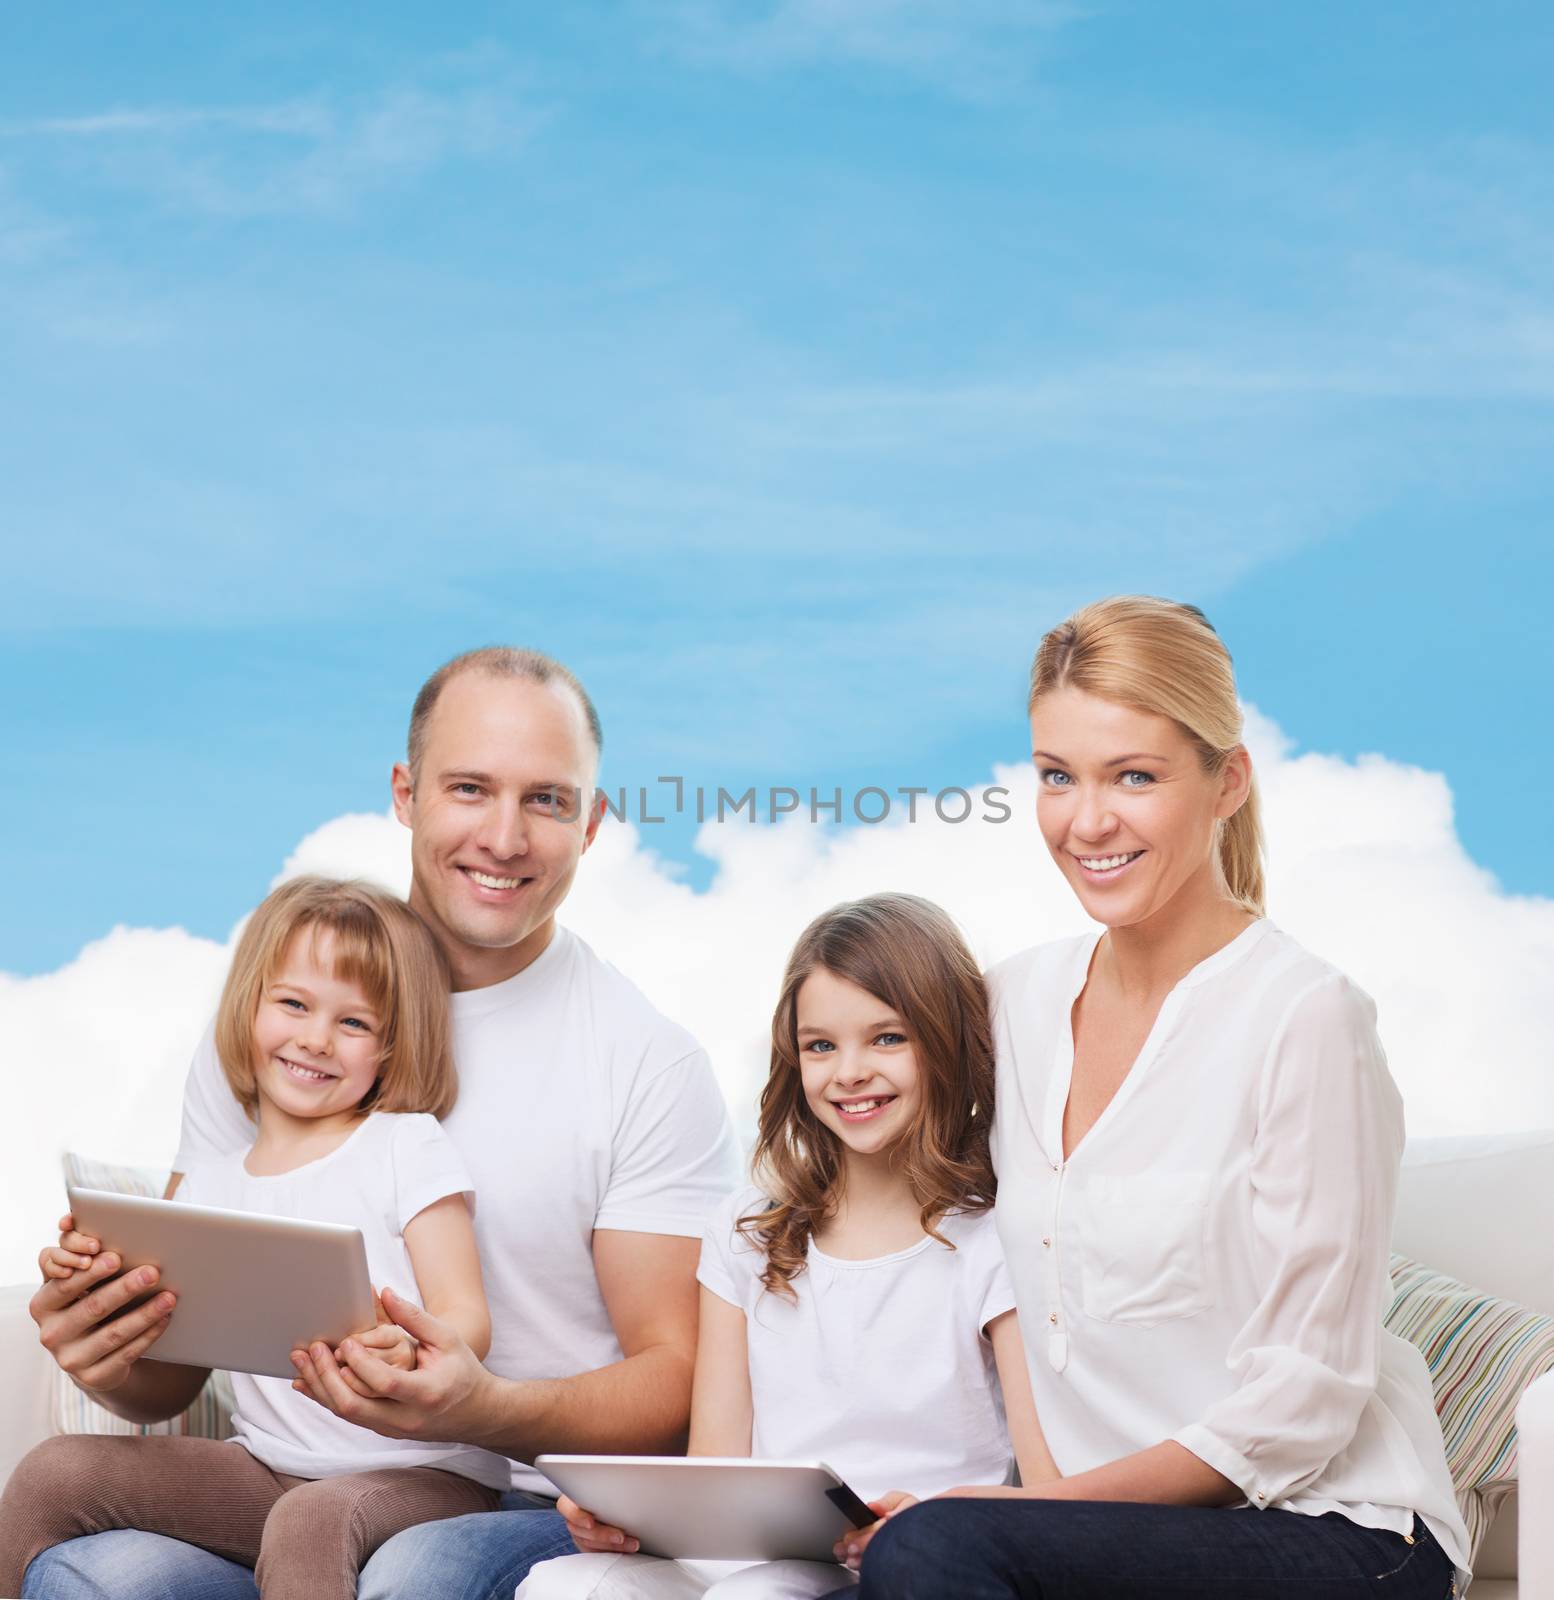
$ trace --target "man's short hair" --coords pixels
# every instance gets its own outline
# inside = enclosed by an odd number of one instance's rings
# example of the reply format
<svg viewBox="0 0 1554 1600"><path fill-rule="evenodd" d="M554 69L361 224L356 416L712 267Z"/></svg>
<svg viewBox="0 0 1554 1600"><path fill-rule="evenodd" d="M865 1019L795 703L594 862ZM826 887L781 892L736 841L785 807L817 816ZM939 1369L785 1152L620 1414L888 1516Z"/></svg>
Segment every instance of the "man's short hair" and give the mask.
<svg viewBox="0 0 1554 1600"><path fill-rule="evenodd" d="M565 665L536 650L507 646L489 646L462 653L440 666L423 684L415 700L409 724L407 747L408 762L413 780L418 776L420 762L425 748L428 726L443 688L454 677L472 671L544 685L561 684L576 696L586 719L597 755L602 754L602 728L597 710L580 681Z"/></svg>

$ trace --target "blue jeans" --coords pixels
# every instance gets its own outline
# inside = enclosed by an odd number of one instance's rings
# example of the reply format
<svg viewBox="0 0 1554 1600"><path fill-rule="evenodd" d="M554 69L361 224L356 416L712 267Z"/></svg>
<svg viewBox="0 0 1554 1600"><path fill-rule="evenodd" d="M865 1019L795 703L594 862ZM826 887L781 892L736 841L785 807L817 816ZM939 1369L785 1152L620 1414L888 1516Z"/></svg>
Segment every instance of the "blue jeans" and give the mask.
<svg viewBox="0 0 1554 1600"><path fill-rule="evenodd" d="M1232 1600L1362 1600L1443 1600L1455 1592L1452 1564L1417 1518L1411 1544L1403 1535L1364 1528L1335 1512L1317 1518L1283 1510L1222 1509L1115 1503L948 1499L924 1502L888 1522L865 1550L860 1585L832 1600L1186 1600L1216 1595Z"/></svg>
<svg viewBox="0 0 1554 1600"><path fill-rule="evenodd" d="M413 1526L385 1543L363 1567L358 1586L359 1600L508 1600L533 1563L575 1551L552 1500L517 1491L504 1495L501 1510ZM29 1565L23 1586L24 1600L258 1600L253 1570L177 1540L135 1531L114 1531L74 1540L41 1554Z"/></svg>

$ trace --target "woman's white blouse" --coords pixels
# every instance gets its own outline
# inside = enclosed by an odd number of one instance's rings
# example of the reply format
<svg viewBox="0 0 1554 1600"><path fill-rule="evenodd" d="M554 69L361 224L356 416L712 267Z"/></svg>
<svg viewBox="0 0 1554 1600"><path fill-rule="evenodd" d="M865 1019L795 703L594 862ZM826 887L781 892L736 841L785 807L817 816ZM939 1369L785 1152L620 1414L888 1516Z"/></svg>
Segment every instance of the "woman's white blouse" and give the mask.
<svg viewBox="0 0 1554 1600"><path fill-rule="evenodd" d="M993 1151L1000 1184L996 1216L1016 1294L1040 1418L1059 1469L1071 1475L1172 1438L1239 1486L1250 1504L1318 1515L1335 1510L1366 1526L1408 1533L1416 1510L1466 1578L1467 1552L1422 1354L1381 1327L1395 1194L1404 1136L1402 1105L1376 1035L1374 1005L1361 990L1264 919L1188 973L1166 999L1145 1045L1112 1101L1065 1162L1061 1135L1073 1063L1072 1014L1100 934L1033 948L990 971L998 1071Z"/></svg>

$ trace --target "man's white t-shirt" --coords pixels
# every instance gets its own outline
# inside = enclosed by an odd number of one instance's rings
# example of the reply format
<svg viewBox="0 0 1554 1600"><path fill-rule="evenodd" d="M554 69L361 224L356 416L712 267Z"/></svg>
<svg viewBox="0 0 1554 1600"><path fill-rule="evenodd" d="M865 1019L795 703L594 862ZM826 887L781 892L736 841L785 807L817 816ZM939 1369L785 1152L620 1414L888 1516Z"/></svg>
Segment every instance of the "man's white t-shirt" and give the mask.
<svg viewBox="0 0 1554 1600"><path fill-rule="evenodd" d="M1012 1455L992 1348L984 1329L1015 1304L992 1212L946 1216L938 1226L954 1250L928 1236L903 1251L868 1260L842 1260L809 1246L806 1270L793 1280L796 1300L766 1291L760 1279L766 1259L753 1240L734 1231L735 1220L770 1204L760 1191L749 1187L726 1201L704 1235L698 1278L704 1286L746 1315L755 1458L823 1460L866 1500L896 1488L923 1498L960 1484L1001 1484L1010 1480Z"/></svg>
<svg viewBox="0 0 1554 1600"><path fill-rule="evenodd" d="M416 1304L422 1304L403 1228L426 1207L450 1194L468 1194L471 1186L463 1164L437 1120L427 1114L371 1114L339 1147L322 1157L281 1175L253 1175L244 1168L246 1148L195 1162L176 1193L179 1201L255 1213L339 1223L361 1230L371 1281L375 1288L389 1287ZM508 1459L473 1447L385 1438L338 1417L291 1388L290 1380L233 1372L235 1437L258 1459L277 1472L311 1479L389 1467L433 1466L505 1490L511 1477Z"/></svg>
<svg viewBox="0 0 1554 1600"><path fill-rule="evenodd" d="M727 1110L707 1057L687 1031L660 1015L635 986L576 935L560 927L532 965L502 983L450 996L460 1088L458 1103L443 1123L476 1188L475 1227L494 1332L487 1368L507 1378L562 1378L608 1365L623 1358L593 1270L592 1234L599 1229L698 1237L712 1211L739 1181L740 1159ZM208 1032L189 1070L177 1170L187 1171L203 1158L250 1146L255 1130L230 1093ZM514 1463L513 1487L555 1493L543 1477L526 1465Z"/></svg>

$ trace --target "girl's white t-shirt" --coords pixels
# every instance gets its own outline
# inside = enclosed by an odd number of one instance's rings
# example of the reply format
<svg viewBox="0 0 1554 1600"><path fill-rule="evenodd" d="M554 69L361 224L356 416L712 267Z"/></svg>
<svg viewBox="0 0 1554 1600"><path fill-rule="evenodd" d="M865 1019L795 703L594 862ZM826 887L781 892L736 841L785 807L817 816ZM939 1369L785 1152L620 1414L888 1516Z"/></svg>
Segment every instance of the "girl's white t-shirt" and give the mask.
<svg viewBox="0 0 1554 1600"><path fill-rule="evenodd" d="M569 930L558 926L549 945L527 968L503 982L449 997L460 1095L442 1124L479 1195L474 1224L493 1325L486 1369L509 1380L566 1378L620 1361L623 1354L597 1278L593 1253L595 1231L610 1230L699 1238L715 1208L739 1182L739 1153L726 1106L707 1057L690 1034L657 1011L631 982ZM174 1170L186 1172L218 1153L250 1148L256 1133L227 1084L209 1029L195 1052L185 1091L183 1133ZM512 1463L512 1487L542 1494L559 1492L531 1465Z"/></svg>
<svg viewBox="0 0 1554 1600"><path fill-rule="evenodd" d="M1085 984L1099 933L1033 948L988 972L997 1059L997 1108L992 1149L1000 1181L998 1219L1019 1304L1037 1411L1059 1470L1071 1475L1173 1439L1239 1486L1251 1507L1342 1514L1360 1525L1408 1534L1417 1512L1466 1579L1466 1535L1449 1476L1427 1368L1419 1350L1383 1329L1390 1235L1404 1130L1402 1104L1378 1040L1373 1001L1347 979L1264 918L1191 970L1170 993L1131 1069L1104 1112L1065 1159L1062 1130L1073 1066L1072 1009Z"/></svg>
<svg viewBox="0 0 1554 1600"><path fill-rule="evenodd" d="M953 1249L928 1236L904 1251L868 1260L838 1260L810 1245L807 1268L793 1280L796 1301L766 1291L759 1278L766 1261L756 1244L734 1230L734 1221L771 1203L759 1190L748 1188L728 1198L704 1235L698 1275L701 1284L745 1313L753 1415L752 1457L825 1461L866 1500L896 1488L923 1498L959 1484L1002 1484L1011 1479L1012 1457L992 1348L984 1329L1016 1303L991 1212L947 1216L938 1226Z"/></svg>
<svg viewBox="0 0 1554 1600"><path fill-rule="evenodd" d="M361 1230L373 1288L388 1287L419 1306L421 1299L403 1234L406 1225L430 1204L454 1193L474 1197L463 1163L436 1119L426 1114L371 1113L340 1146L319 1159L281 1175L255 1176L244 1169L247 1150L212 1156L193 1165L175 1194L178 1201L255 1213L351 1225ZM434 1466L500 1489L508 1488L512 1466L506 1458L467 1446L388 1439L333 1415L279 1378L233 1372L235 1439L274 1471L310 1479L388 1467Z"/></svg>

